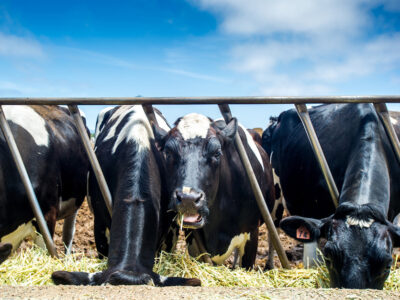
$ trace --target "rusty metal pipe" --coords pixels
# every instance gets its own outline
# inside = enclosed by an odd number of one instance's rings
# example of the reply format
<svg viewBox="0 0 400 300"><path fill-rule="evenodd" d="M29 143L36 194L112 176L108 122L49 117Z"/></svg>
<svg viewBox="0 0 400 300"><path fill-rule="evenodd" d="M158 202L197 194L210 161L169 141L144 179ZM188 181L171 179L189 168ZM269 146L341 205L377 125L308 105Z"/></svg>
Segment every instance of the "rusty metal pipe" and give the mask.
<svg viewBox="0 0 400 300"><path fill-rule="evenodd" d="M332 103L400 103L400 95L386 95L378 96L364 95L362 96L334 96L294 97L283 96L267 97L263 96L245 97L55 97L51 98L39 97L35 98L25 97L0 97L0 105L58 105L62 104L69 105L127 105L141 104L164 105L187 104L279 104Z"/></svg>
<svg viewBox="0 0 400 300"><path fill-rule="evenodd" d="M80 137L88 157L99 186L101 192L110 215L112 218L112 197L100 165L93 149L91 143L87 134L86 128L83 122L81 115L77 106L75 105L67 105L74 119Z"/></svg>
<svg viewBox="0 0 400 300"><path fill-rule="evenodd" d="M328 164L325 157L317 136L316 134L309 115L308 110L305 104L296 104L295 106L300 119L306 132L312 148L314 152L316 158L318 162L328 187L329 192L333 202L335 209L338 205L339 193L337 188L333 177Z"/></svg>
<svg viewBox="0 0 400 300"><path fill-rule="evenodd" d="M55 245L52 238L43 214L39 204L27 172L23 161L10 128L1 105L0 106L0 123L1 129L3 133L14 161L17 167L18 172L22 180L24 186L34 215L39 226L39 230L43 237L47 248L52 257L58 257Z"/></svg>
<svg viewBox="0 0 400 300"><path fill-rule="evenodd" d="M400 145L398 137L395 131L391 122L389 113L387 108L386 103L375 103L374 106L376 111L380 117L381 120L384 126L389 139L392 145L394 151L399 163L400 163Z"/></svg>
<svg viewBox="0 0 400 300"><path fill-rule="evenodd" d="M264 198L253 169L244 147L243 143L238 132L235 136L235 144L250 182L255 197L259 208L263 218L265 222L270 236L271 236L273 245L277 252L283 268L290 269L290 265L285 252L283 248L279 238L278 233L275 227ZM232 118L232 115L228 104L223 105L219 105L219 108L227 125Z"/></svg>

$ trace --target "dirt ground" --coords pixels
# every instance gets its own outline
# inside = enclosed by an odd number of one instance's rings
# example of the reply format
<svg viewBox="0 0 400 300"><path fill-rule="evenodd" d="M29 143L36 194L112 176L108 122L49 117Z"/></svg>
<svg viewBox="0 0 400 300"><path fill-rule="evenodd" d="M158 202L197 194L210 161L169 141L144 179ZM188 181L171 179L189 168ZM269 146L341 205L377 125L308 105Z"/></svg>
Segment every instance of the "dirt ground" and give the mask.
<svg viewBox="0 0 400 300"><path fill-rule="evenodd" d="M98 287L88 286L62 286L24 287L0 286L0 299L104 299L161 299L165 300L170 299L246 299L342 299L346 300L359 299L400 299L400 292L369 290L308 289L281 288L277 289L257 288L227 288L221 287L217 288L187 287L168 287L160 288L148 286L102 286Z"/></svg>

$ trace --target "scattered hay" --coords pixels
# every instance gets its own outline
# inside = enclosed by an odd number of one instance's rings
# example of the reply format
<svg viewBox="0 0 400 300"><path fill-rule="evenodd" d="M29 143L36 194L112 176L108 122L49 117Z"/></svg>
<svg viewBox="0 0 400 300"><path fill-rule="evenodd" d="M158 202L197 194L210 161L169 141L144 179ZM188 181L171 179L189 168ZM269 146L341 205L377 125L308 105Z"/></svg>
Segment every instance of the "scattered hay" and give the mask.
<svg viewBox="0 0 400 300"><path fill-rule="evenodd" d="M226 266L212 266L199 262L185 253L162 253L156 260L154 271L165 276L193 277L201 279L203 286L214 287L256 287L279 288L284 287L307 288L329 287L328 275L325 267L320 267L316 269L297 269L287 270L277 269L265 272L259 269L249 271L239 268L233 270ZM51 258L44 249L33 246L14 254L0 266L0 284L32 286L30 285L52 285L51 276L52 272L59 270L91 272L100 271L106 269L106 260L86 257L79 253L65 256L59 259ZM385 285L385 289L400 291L400 268L392 271Z"/></svg>

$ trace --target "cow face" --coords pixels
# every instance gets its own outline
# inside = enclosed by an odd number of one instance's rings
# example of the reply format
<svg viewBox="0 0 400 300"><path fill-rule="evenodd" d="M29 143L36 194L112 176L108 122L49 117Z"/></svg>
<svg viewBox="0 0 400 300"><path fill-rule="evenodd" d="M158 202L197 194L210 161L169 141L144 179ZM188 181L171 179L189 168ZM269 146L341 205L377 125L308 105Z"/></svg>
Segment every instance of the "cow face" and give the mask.
<svg viewBox="0 0 400 300"><path fill-rule="evenodd" d="M382 289L385 281L389 275L392 261L392 249L399 246L400 229L382 218L373 218L370 216L361 216L358 214L353 214L339 215L335 214L334 216L321 220L299 217L290 217L281 221L280 226L288 235L302 242L312 242L317 240L321 237L325 238L327 242L324 247L323 251L330 278L331 287L346 288L365 288Z"/></svg>
<svg viewBox="0 0 400 300"><path fill-rule="evenodd" d="M167 183L170 196L170 209L175 211L178 215L177 220L178 224L186 228L190 228L195 229L203 227L206 222L210 207L212 206L218 190L220 167L224 151L224 147L231 142L237 131L237 122L235 118L227 125L221 128L217 124L206 117L198 114L190 114L176 121L175 127L168 132L162 132L157 126L153 126L158 146L162 149L166 161L167 177Z"/></svg>

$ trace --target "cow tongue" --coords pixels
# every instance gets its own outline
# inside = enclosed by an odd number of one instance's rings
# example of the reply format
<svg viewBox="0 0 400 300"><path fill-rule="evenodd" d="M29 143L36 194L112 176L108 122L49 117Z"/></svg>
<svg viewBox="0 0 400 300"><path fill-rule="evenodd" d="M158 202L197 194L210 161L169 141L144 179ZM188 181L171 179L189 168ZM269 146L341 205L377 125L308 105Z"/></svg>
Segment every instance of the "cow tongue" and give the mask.
<svg viewBox="0 0 400 300"><path fill-rule="evenodd" d="M184 215L183 221L187 223L196 223L199 219L200 218L199 214L194 214L196 215Z"/></svg>

